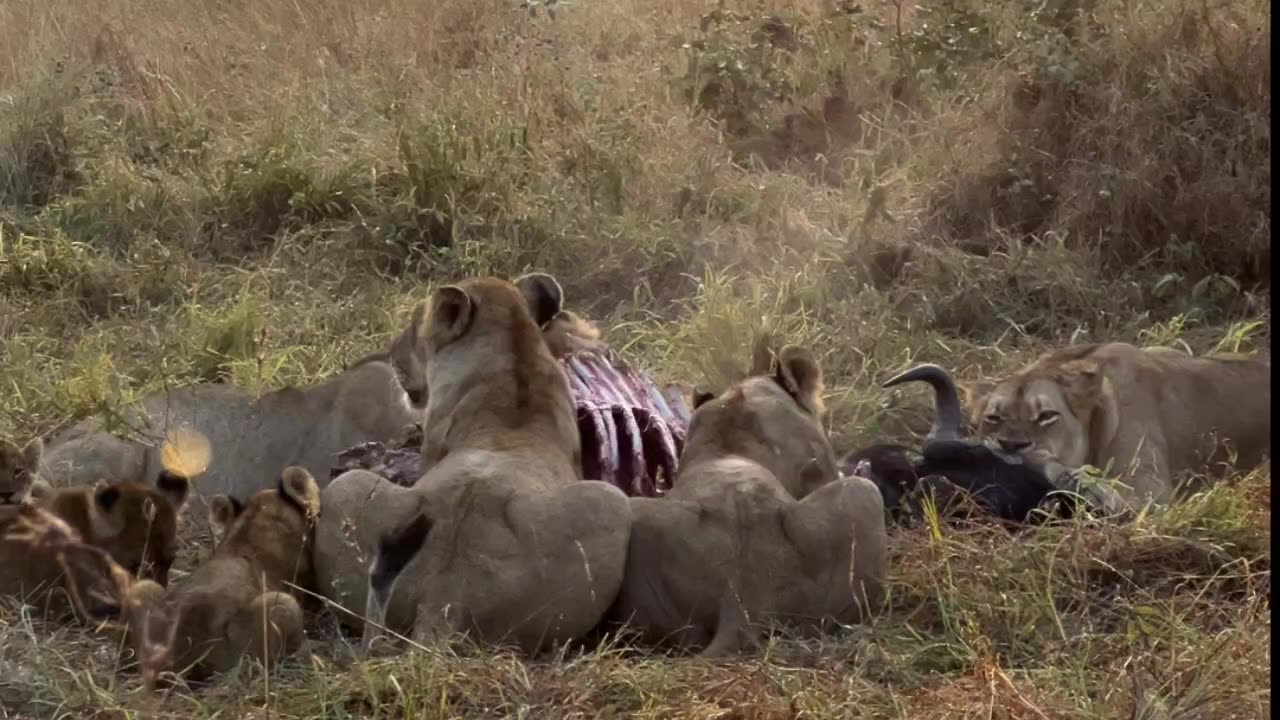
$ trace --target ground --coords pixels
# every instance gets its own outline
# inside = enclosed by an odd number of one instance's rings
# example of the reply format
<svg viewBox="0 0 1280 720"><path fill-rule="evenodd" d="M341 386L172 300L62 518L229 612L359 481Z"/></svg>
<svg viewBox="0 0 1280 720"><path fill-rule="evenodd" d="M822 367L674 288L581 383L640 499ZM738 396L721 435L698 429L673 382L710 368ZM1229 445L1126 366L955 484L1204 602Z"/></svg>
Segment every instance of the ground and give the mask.
<svg viewBox="0 0 1280 720"><path fill-rule="evenodd" d="M915 360L945 363L966 381L996 375L1059 343L1108 339L1266 353L1270 339L1270 4L1259 0L1049 0L1043 3L750 2L465 0L247 1L6 0L0 7L0 432L24 440L171 382L230 381L258 390L324 377L391 337L434 283L468 275L551 271L565 284L569 306L597 320L613 345L663 379L716 388L745 368L753 333L766 329L816 349L828 374L829 429L838 451L872 439L911 440L928 424L927 399L917 388L889 397L877 384ZM1260 718L1270 714L1270 467L1125 527L1068 526L1012 536L989 528L919 528L895 538L890 597L881 618L816 644L780 639L759 656L720 664L639 654L619 647L538 663L482 652L353 662L349 645L317 621L311 654L267 674L249 666L212 689L147 697L99 634L50 622L12 602L0 610L0 717L545 717Z"/></svg>

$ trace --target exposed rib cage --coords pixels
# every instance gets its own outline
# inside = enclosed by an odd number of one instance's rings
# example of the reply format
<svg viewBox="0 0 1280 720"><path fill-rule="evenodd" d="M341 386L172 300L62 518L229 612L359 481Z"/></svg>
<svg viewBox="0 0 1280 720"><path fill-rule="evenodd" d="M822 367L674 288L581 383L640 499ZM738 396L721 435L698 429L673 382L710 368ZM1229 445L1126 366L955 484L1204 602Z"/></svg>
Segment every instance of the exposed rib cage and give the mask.
<svg viewBox="0 0 1280 720"><path fill-rule="evenodd" d="M583 477L611 483L630 496L659 497L671 487L691 415L682 394L675 388L659 388L651 378L622 362L612 363L596 353L578 352L560 360L569 382L576 409L582 448ZM401 485L410 486L419 478L421 429L416 427L405 437L388 443L367 442L340 453L329 477L333 478L349 469L366 469Z"/></svg>

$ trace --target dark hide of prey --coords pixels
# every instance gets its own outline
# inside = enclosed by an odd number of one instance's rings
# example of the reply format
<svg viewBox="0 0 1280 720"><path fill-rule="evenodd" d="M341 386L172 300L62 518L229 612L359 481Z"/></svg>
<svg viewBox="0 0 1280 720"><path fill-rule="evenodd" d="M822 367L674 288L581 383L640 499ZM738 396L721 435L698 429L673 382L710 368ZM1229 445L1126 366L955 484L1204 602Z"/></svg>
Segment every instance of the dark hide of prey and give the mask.
<svg viewBox="0 0 1280 720"><path fill-rule="evenodd" d="M872 481L881 490L890 524L907 525L922 518L925 497L932 495L940 516L949 519L987 517L1017 526L1033 522L1046 515L1036 511L1046 509L1059 517L1069 517L1073 511L1071 505L1040 468L1016 455L1008 455L965 437L963 416L953 380L945 370L935 365L922 365L889 379L883 387L914 381L928 382L935 390L935 422L917 459L908 448L899 445L879 444L851 452L841 459L841 472L847 475L858 474Z"/></svg>

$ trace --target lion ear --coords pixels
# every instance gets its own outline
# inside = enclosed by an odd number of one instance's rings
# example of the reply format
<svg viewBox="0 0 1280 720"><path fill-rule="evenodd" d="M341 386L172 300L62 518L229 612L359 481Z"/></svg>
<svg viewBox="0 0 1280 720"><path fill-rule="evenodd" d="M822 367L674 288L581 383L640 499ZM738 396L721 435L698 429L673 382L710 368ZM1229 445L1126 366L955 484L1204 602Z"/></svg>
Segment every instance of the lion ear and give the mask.
<svg viewBox="0 0 1280 720"><path fill-rule="evenodd" d="M747 375L752 377L768 375L774 368L773 334L765 330L757 335L753 343L751 367Z"/></svg>
<svg viewBox="0 0 1280 720"><path fill-rule="evenodd" d="M1058 380L1072 399L1073 405L1077 405L1082 407L1092 405L1102 395L1102 381L1103 377L1100 365L1093 359L1083 359L1063 363L1059 368L1059 375Z"/></svg>
<svg viewBox="0 0 1280 720"><path fill-rule="evenodd" d="M424 301L416 304L412 311L408 325L391 342L390 351L393 356L403 355L407 352L412 353L416 348L421 338L425 337L427 332L426 323L428 308L428 303Z"/></svg>
<svg viewBox="0 0 1280 720"><path fill-rule="evenodd" d="M985 412L984 406L987 399L997 386L996 382L985 380L962 383L957 386L963 408L967 411L969 421L973 427L982 427L982 418Z"/></svg>
<svg viewBox="0 0 1280 720"><path fill-rule="evenodd" d="M221 539L229 529L231 525L240 515L244 509L243 504L233 496L221 495L216 495L209 500L208 520L216 538Z"/></svg>
<svg viewBox="0 0 1280 720"><path fill-rule="evenodd" d="M90 522L94 535L100 538L113 537L123 529L121 525L121 518L117 517L122 494L121 489L100 479L92 488L88 511L90 516Z"/></svg>
<svg viewBox="0 0 1280 720"><path fill-rule="evenodd" d="M1088 425L1090 434L1100 446L1110 443L1119 427L1119 409L1113 385L1103 372L1100 364L1094 359L1087 358L1063 363L1059 369L1058 381L1062 387L1073 412Z"/></svg>
<svg viewBox="0 0 1280 720"><path fill-rule="evenodd" d="M419 337L425 335L426 331L425 323L427 318L428 304L425 300L416 304L412 311L409 324L406 333L413 342L417 341Z"/></svg>
<svg viewBox="0 0 1280 720"><path fill-rule="evenodd" d="M433 294L430 304L429 317L427 321L426 332L430 341L437 346L446 345L459 339L469 327L474 315L474 304L468 293L460 287L451 285L439 288Z"/></svg>
<svg viewBox="0 0 1280 720"><path fill-rule="evenodd" d="M823 412L821 397L823 390L823 382L822 371L811 351L800 346L788 345L779 352L775 378L787 392L791 394L804 409L816 416Z"/></svg>
<svg viewBox="0 0 1280 720"><path fill-rule="evenodd" d="M187 477L167 471L161 471L156 481L157 488L170 503L175 510L181 509L185 504L189 496L191 488L191 482Z"/></svg>
<svg viewBox="0 0 1280 720"><path fill-rule="evenodd" d="M530 273L516 279L514 283L521 293L535 322L539 327L543 327L557 316L563 308L563 291L557 280L549 274L541 273Z"/></svg>
<svg viewBox="0 0 1280 720"><path fill-rule="evenodd" d="M278 490L281 495L293 503L309 517L318 515L320 508L320 493L318 485L310 472L300 466L290 466L285 469L280 478Z"/></svg>
<svg viewBox="0 0 1280 720"><path fill-rule="evenodd" d="M35 437L24 446L21 452L21 456L24 467L31 473L34 474L38 467L43 456L44 446L43 442L39 437Z"/></svg>

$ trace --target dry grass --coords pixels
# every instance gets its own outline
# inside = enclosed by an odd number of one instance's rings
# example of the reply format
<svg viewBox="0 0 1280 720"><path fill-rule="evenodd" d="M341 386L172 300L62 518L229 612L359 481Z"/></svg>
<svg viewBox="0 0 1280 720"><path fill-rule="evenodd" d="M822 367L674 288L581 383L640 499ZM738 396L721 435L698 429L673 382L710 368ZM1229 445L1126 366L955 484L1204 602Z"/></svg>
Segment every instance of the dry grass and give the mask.
<svg viewBox="0 0 1280 720"><path fill-rule="evenodd" d="M1267 351L1270 335L1270 5L1259 0L1054 0L1036 5L947 1L926 6L821 2L702 3L595 0L529 11L508 0L195 2L8 0L0 5L0 434L40 434L169 382L224 379L258 389L324 376L388 337L435 280L544 268L563 279L572 304L600 321L613 344L666 378L715 386L745 364L752 332L764 326L818 349L828 373L830 428L838 448L921 430L923 397L883 397L877 382L914 359L945 361L967 378L1000 372L1053 344L1106 338ZM150 701L100 638L9 608L0 613L0 717L124 717L128 707L148 717L593 716L724 718L821 717L1265 717L1269 712L1270 470L1129 527L1044 529L1013 539L979 529L908 533L897 539L893 597L883 619L819 646L780 641L765 657L717 665L607 651L558 662L424 656L351 664L345 644L317 627L316 662L298 662L272 675L267 699L261 674L247 668L216 689Z"/></svg>

